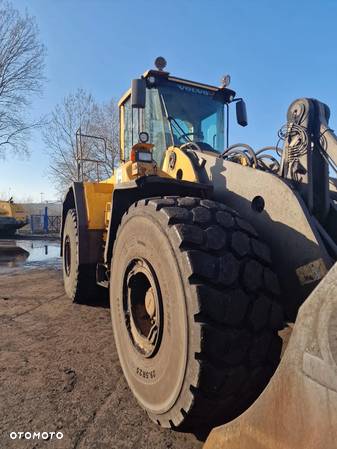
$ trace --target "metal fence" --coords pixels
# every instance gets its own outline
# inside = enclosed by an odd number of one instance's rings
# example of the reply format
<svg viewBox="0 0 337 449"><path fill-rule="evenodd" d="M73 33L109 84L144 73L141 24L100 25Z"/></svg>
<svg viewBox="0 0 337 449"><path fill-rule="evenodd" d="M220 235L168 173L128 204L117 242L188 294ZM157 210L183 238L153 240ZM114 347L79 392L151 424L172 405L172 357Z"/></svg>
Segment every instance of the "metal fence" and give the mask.
<svg viewBox="0 0 337 449"><path fill-rule="evenodd" d="M61 216L54 216L48 215L48 209L46 206L44 214L34 215L30 215L30 225L32 233L59 233L61 225Z"/></svg>

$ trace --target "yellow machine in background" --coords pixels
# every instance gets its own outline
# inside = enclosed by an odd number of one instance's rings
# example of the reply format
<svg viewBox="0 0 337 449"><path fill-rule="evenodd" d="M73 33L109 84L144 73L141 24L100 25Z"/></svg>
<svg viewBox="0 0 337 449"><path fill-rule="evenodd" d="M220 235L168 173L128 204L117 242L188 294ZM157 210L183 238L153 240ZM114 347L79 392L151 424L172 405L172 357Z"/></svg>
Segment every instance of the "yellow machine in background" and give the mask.
<svg viewBox="0 0 337 449"><path fill-rule="evenodd" d="M166 72L164 58L156 58L156 70L149 70L136 80L119 102L120 120L120 164L109 179L99 182L77 181L70 187L63 204L61 236L62 240L63 274L66 293L75 302L93 302L109 290L114 336L123 372L134 395L153 421L165 427L185 429L226 422L238 416L254 402L268 383L280 361L282 341L278 334L285 322L295 320L299 307L330 269L337 257L336 208L331 206L327 161L317 149L315 161L309 160L319 140L312 137L322 123L321 133L327 139L326 152L337 142L328 126L328 108L316 100L299 99L289 107L284 149L269 147L256 152L247 144L228 145L229 105L235 104L238 125L247 126L245 102L228 88L229 78L225 78L221 88L175 77Z"/></svg>
<svg viewBox="0 0 337 449"><path fill-rule="evenodd" d="M28 223L28 216L24 209L22 205L14 203L12 199L8 201L0 201L0 235L12 235L16 233L16 231L24 226Z"/></svg>

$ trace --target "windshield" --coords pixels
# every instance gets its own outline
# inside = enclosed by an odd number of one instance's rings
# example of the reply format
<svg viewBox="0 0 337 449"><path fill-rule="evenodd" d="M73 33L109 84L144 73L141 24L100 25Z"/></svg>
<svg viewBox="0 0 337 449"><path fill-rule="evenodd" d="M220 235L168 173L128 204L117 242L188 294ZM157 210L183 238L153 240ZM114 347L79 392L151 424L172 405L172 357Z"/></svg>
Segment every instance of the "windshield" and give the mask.
<svg viewBox="0 0 337 449"><path fill-rule="evenodd" d="M159 86L159 91L168 120L170 124L171 135L174 145L179 146L188 142L195 142L203 145L203 149L215 150L219 152L223 151L224 147L224 106L222 102L214 99L214 92L209 90L178 83L169 82Z"/></svg>

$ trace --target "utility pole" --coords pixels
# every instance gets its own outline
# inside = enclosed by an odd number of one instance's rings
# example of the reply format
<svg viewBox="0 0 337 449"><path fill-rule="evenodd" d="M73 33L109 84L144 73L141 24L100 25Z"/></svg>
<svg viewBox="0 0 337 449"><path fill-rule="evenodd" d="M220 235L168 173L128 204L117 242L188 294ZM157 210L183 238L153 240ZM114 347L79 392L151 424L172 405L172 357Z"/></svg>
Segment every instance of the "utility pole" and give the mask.
<svg viewBox="0 0 337 449"><path fill-rule="evenodd" d="M41 205L43 202L43 198L44 192L42 192L40 193L41 197Z"/></svg>

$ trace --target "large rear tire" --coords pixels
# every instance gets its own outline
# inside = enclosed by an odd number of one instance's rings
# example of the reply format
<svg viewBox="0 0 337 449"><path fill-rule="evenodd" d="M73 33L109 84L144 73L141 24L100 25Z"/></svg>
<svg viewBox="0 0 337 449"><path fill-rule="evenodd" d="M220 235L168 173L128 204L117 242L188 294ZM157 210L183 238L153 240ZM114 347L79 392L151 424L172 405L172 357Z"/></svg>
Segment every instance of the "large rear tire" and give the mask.
<svg viewBox="0 0 337 449"><path fill-rule="evenodd" d="M283 325L283 313L278 301L278 282L272 270L269 250L259 239L254 229L233 211L222 204L197 198L168 197L163 199L146 199L134 204L123 217L114 246L111 272L110 297L114 336L123 372L133 393L152 420L165 427L191 427L226 421L238 415L256 399L268 382L279 362L281 342L277 332Z"/></svg>
<svg viewBox="0 0 337 449"><path fill-rule="evenodd" d="M64 286L67 296L75 303L82 303L82 304L94 302L103 295L104 289L96 285L96 268L95 264L79 265L79 245L77 219L76 209L70 209L67 214L64 228L62 245L63 255L63 274Z"/></svg>

